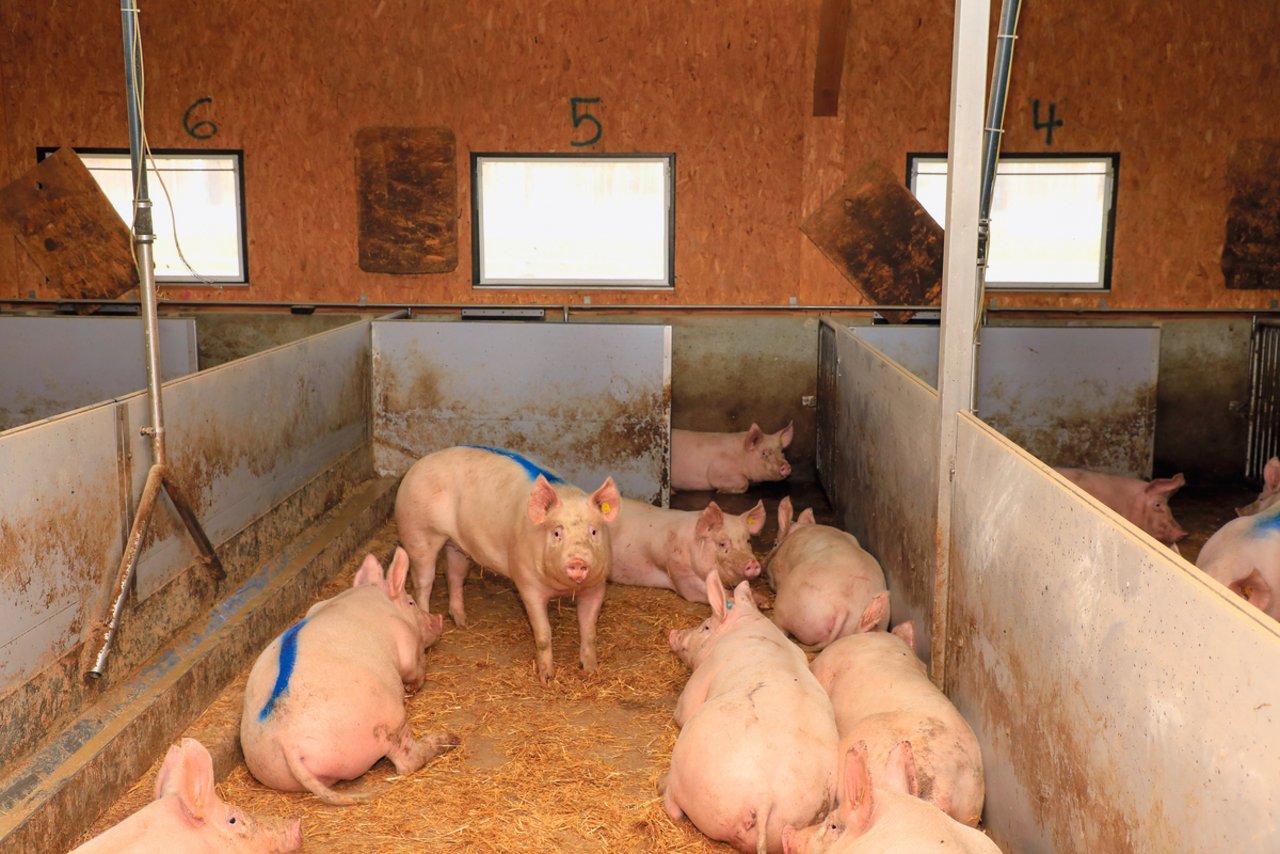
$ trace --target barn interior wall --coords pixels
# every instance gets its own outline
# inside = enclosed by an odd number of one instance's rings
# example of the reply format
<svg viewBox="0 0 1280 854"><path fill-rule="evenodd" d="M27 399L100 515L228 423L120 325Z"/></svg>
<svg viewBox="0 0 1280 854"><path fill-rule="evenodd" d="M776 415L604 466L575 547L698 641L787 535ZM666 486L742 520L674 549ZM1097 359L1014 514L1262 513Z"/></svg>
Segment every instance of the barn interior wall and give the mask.
<svg viewBox="0 0 1280 854"><path fill-rule="evenodd" d="M533 0L482 9L458 0L430 4L385 0L363 11L329 0L306 4L230 0L219 4L142 3L147 133L152 147L243 149L250 283L243 287L164 286L161 293L174 300L306 303L583 303L586 292L471 289L468 155L475 151L603 152L672 151L677 154L676 288L672 291L589 292L593 304L736 305L849 305L869 302L800 231L799 225L864 164L873 160L902 175L907 152L945 149L953 3L852 0L838 116L811 116L820 2L811 0L742 4L666 4ZM1105 294L997 294L998 305L1100 309L1129 307L1271 309L1273 291L1227 290L1221 268L1230 153L1239 140L1280 136L1280 116L1271 107L1280 86L1280 6L1263 0L1192 7L1125 0L1083 8L1030 5L1023 10L1009 91L1005 152L1117 151L1121 158L1112 291ZM36 146L127 147L120 18L114 7L92 11L70 2L36 8L0 4L0 116L0 184L14 180L33 164ZM458 266L450 272L401 275L366 272L358 264L354 138L363 127L389 126L452 128L458 144ZM0 298L52 297L42 275L14 239L0 239ZM570 98L588 98L604 129L599 143L578 148L590 128L574 127ZM215 135L196 140L183 122L216 124ZM1039 129L1051 107L1060 126Z"/></svg>

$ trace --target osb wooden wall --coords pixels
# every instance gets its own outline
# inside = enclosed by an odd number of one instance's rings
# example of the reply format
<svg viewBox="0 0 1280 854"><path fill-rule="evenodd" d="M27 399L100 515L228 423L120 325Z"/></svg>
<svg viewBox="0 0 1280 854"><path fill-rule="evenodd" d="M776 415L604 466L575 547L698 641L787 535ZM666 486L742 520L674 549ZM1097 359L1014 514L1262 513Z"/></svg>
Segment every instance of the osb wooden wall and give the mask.
<svg viewBox="0 0 1280 854"><path fill-rule="evenodd" d="M497 5L468 2L228 0L202 3L141 0L147 129L152 147L244 149L250 286L215 289L164 287L167 298L303 303L581 303L584 293L471 289L468 159L470 151L674 151L677 155L676 291L589 294L593 303L662 304L850 305L868 302L799 230L802 221L870 159L902 176L907 152L946 148L953 10L950 0L852 0L838 116L811 116L820 0L641 2L610 0L515 0ZM1232 147L1240 140L1280 138L1280 5L1271 0L1215 0L1206 4L1118 0L1104 4L1027 3L1022 13L1006 118L1005 151L1119 151L1121 159L1112 293L1101 295L996 294L1002 305L1135 308L1270 308L1276 290L1227 290L1221 267ZM0 186L31 167L38 145L127 147L118 7L50 0L35 5L0 2ZM451 127L458 143L459 264L453 272L403 275L363 272L358 262L355 136L362 127ZM52 297L37 269L14 240L0 239L0 298ZM571 146L590 129L573 127L570 98L594 98L604 134L589 150ZM216 122L216 136L198 141L183 130L184 112L203 97L191 120ZM1036 102L1059 121L1051 143L1034 122Z"/></svg>

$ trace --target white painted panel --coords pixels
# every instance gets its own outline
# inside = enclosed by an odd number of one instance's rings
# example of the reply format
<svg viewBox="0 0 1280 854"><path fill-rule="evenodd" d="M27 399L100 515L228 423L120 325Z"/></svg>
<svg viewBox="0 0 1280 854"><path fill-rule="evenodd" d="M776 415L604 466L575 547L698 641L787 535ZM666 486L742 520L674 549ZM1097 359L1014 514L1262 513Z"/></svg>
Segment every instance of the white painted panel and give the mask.
<svg viewBox="0 0 1280 854"><path fill-rule="evenodd" d="M1005 850L1021 852L1114 851L1276 852L1280 846L1280 684L1280 627L1165 548L1159 548L995 431L970 416L961 416L953 523L950 672L953 697L982 742L987 776L986 827Z"/></svg>
<svg viewBox="0 0 1280 854"><path fill-rule="evenodd" d="M593 490L611 475L624 495L641 500L667 502L670 423L670 327L665 325L558 323L396 321L374 321L374 462L380 474L401 474L418 458L438 449L463 444L503 447L531 457L585 490Z"/></svg>
<svg viewBox="0 0 1280 854"><path fill-rule="evenodd" d="M216 547L351 450L368 441L369 412L370 324L366 319L296 341L163 385L163 401L170 465L207 536ZM152 524L152 535L142 553L137 572L138 595L144 598L191 562L198 552L168 499L160 499ZM137 500L151 462L151 441L137 432L149 417L147 397L141 393L126 400L134 461L132 495Z"/></svg>
<svg viewBox="0 0 1280 854"><path fill-rule="evenodd" d="M99 618L123 551L123 526L115 406L98 406L34 426L12 430L0 437L0 695L24 682L79 642L88 623Z"/></svg>
<svg viewBox="0 0 1280 854"><path fill-rule="evenodd" d="M50 316L2 316L0 324L0 431L134 392L146 387L143 323L141 318ZM166 380L194 373L197 369L196 329L194 318L161 318L158 325L161 374Z"/></svg>
<svg viewBox="0 0 1280 854"><path fill-rule="evenodd" d="M1154 451L1157 376L1159 364L1160 330L1156 327L1035 327L984 327L978 369L977 409L979 417L1052 465L1082 466L1150 478ZM854 333L932 385L936 385L938 344L936 327L882 326L854 328Z"/></svg>
<svg viewBox="0 0 1280 854"><path fill-rule="evenodd" d="M937 392L840 326L824 321L820 334L818 460L821 481L837 513L838 525L853 534L883 564L890 590L892 623L915 622L920 656L929 660L935 560L938 406Z"/></svg>

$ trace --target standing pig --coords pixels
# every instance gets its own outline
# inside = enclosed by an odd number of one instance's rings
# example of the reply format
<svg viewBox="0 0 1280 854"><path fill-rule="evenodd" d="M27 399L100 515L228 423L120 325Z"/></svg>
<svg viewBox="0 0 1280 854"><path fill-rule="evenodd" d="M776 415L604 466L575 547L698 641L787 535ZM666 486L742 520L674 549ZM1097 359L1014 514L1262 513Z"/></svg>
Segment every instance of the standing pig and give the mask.
<svg viewBox="0 0 1280 854"><path fill-rule="evenodd" d="M1196 565L1209 575L1273 618L1280 620L1280 504L1274 504L1254 515L1241 516L1226 523L1207 540L1197 556Z"/></svg>
<svg viewBox="0 0 1280 854"><path fill-rule="evenodd" d="M697 432L673 428L671 439L671 488L678 491L713 490L728 493L743 493L754 482L784 480L792 471L783 451L792 441L794 427L791 423L775 434L765 434L755 422L748 431L740 433Z"/></svg>
<svg viewBox="0 0 1280 854"><path fill-rule="evenodd" d="M400 536L411 557L420 606L427 608L440 549L446 547L450 615L458 626L467 625L462 591L470 560L514 581L527 613L535 640L538 679L547 686L554 677L551 631L547 610L550 599L571 595L576 600L580 640L580 667L589 674L597 669L596 624L612 563L609 524L620 514L621 498L611 476L590 496L549 470L508 450L463 446L438 451L417 461L403 478L397 494L395 510Z"/></svg>
<svg viewBox="0 0 1280 854"><path fill-rule="evenodd" d="M716 572L725 586L731 588L743 580L760 575L761 566L751 547L750 538L762 530L765 517L763 500L741 515L726 515L714 501L701 511L668 510L630 499L622 499L625 510L610 526L613 562L610 580L618 583L671 589L690 602L707 602L705 580L709 573Z"/></svg>
<svg viewBox="0 0 1280 854"><path fill-rule="evenodd" d="M1188 534L1175 520L1168 505L1169 500L1186 482L1181 472L1170 478L1160 478L1148 482L1137 478L1083 469L1059 467L1055 470L1163 544L1173 546Z"/></svg>
<svg viewBox="0 0 1280 854"><path fill-rule="evenodd" d="M946 854L1000 854L1000 849L981 831L959 823L931 804L915 796L915 769L911 742L903 741L891 752L885 776L893 776L892 786L874 781L870 773L866 746L859 742L846 753L838 807L819 823L801 830L789 825L784 831L784 854L852 854L857 851L867 854L942 852Z"/></svg>
<svg viewBox="0 0 1280 854"><path fill-rule="evenodd" d="M300 822L257 818L222 801L216 793L212 760L208 750L197 740L185 737L180 744L170 746L155 782L155 799L119 823L75 849L71 854L116 854L121 851L142 854L160 851L178 851L196 854L220 854L226 852L266 854L297 851L303 846Z"/></svg>
<svg viewBox="0 0 1280 854"><path fill-rule="evenodd" d="M339 793L329 788L335 781L358 778L384 756L392 760L399 775L413 774L433 757L458 744L455 736L438 732L421 741L414 738L405 712L404 693L416 691L425 676L427 648L441 636L444 617L423 613L404 589L410 561L403 549L397 548L387 577L374 555L367 556L357 573L352 588L312 606L304 618L273 641L254 663L246 686L239 731L247 769L263 784L282 791L310 791L329 804L347 805L367 800L370 795Z"/></svg>
<svg viewBox="0 0 1280 854"><path fill-rule="evenodd" d="M869 632L840 638L821 652L811 664L811 670L832 701L841 742L839 756L861 741L867 747L870 773L875 786L893 785L882 781L891 752L900 742L911 741L920 796L964 824L976 826L981 816L985 788L981 751L974 731L948 698L930 681L923 662L915 654L914 624L906 621L889 632Z"/></svg>
<svg viewBox="0 0 1280 854"><path fill-rule="evenodd" d="M1271 457L1265 465L1263 475L1264 481L1263 488L1255 501L1243 507L1237 508L1237 515L1244 516L1260 512L1272 506L1280 497L1280 457Z"/></svg>
<svg viewBox="0 0 1280 854"><path fill-rule="evenodd" d="M809 824L829 810L834 793L837 734L831 704L809 670L805 655L755 608L748 581L739 584L730 603L717 573L706 578L706 591L713 615L697 627L670 632L670 648L693 670L672 714L681 730L674 747L669 771L659 783L665 809L674 821L686 815L699 830L712 839L728 842L740 851L781 852L784 824Z"/></svg>
<svg viewBox="0 0 1280 854"><path fill-rule="evenodd" d="M779 503L777 542L766 563L766 579L775 592L772 620L803 644L819 649L846 635L887 627L890 618L889 597L883 572L877 560L861 547L853 535L834 527L816 524L811 510L805 509L792 527L792 504L788 496Z"/></svg>

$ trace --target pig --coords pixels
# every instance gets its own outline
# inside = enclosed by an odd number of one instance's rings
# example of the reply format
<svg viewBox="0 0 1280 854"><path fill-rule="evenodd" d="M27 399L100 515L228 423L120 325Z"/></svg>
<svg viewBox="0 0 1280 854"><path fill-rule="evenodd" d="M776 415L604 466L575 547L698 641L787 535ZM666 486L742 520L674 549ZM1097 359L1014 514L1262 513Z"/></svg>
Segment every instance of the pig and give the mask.
<svg viewBox="0 0 1280 854"><path fill-rule="evenodd" d="M1148 482L1137 478L1077 468L1055 467L1056 471L1163 544L1173 547L1189 533L1175 521L1168 504L1169 499L1186 483L1181 472L1170 478L1159 478Z"/></svg>
<svg viewBox="0 0 1280 854"><path fill-rule="evenodd" d="M766 580L775 593L772 618L776 625L810 648L821 649L844 635L886 628L890 618L889 597L882 568L874 557L862 548L854 536L835 527L816 524L810 508L802 512L793 526L791 520L793 508L789 497L784 497L777 508L778 532L775 547L766 559Z"/></svg>
<svg viewBox="0 0 1280 854"><path fill-rule="evenodd" d="M1255 501L1245 506L1235 509L1238 516L1252 515L1267 509L1280 499L1280 457L1271 457L1265 465L1263 474L1264 482L1263 488Z"/></svg>
<svg viewBox="0 0 1280 854"><path fill-rule="evenodd" d="M793 470L782 451L792 442L793 426L791 422L775 434L767 434L754 422L747 431L739 433L698 432L673 428L671 439L671 488L679 491L712 490L727 493L744 493L753 482L778 481L786 479Z"/></svg>
<svg viewBox="0 0 1280 854"><path fill-rule="evenodd" d="M891 632L869 632L840 638L820 652L810 665L813 673L831 699L840 737L840 756L857 743L864 743L868 751L869 771L875 786L893 785L882 781L891 751L902 741L911 741L920 796L962 823L975 827L981 818L985 791L982 755L975 733L950 700L929 680L924 663L916 656L914 625L909 621L895 626Z"/></svg>
<svg viewBox="0 0 1280 854"><path fill-rule="evenodd" d="M1280 620L1280 504L1273 504L1260 512L1231 520L1210 536L1197 556L1196 566L1271 617Z"/></svg>
<svg viewBox="0 0 1280 854"><path fill-rule="evenodd" d="M703 834L747 852L781 852L783 825L811 823L828 811L834 798L838 736L831 704L807 666L806 655L756 609L747 580L738 584L730 601L717 573L708 573L705 584L712 615L699 626L669 632L670 647L692 671L672 713L679 730L668 771L659 782L664 808L673 821L687 816Z"/></svg>
<svg viewBox="0 0 1280 854"><path fill-rule="evenodd" d="M997 845L978 829L959 823L931 804L913 795L916 774L911 741L903 741L891 751L885 777L893 776L892 786L872 779L866 745L858 741L845 755L838 807L820 822L802 830L787 825L783 837L785 854L841 854L894 852L968 854L1001 854Z"/></svg>
<svg viewBox="0 0 1280 854"><path fill-rule="evenodd" d="M727 588L760 575L761 567L749 540L763 529L765 517L763 500L740 515L725 514L713 500L703 511L667 510L631 499L623 499L624 511L610 526L613 562L610 580L617 583L672 589L688 601L707 603L705 577L714 570Z"/></svg>
<svg viewBox="0 0 1280 854"><path fill-rule="evenodd" d="M76 848L71 854L116 854L121 851L142 854L159 851L177 851L210 854L224 852L265 853L298 851L302 845L301 821L255 817L222 801L216 793L212 758L203 744L193 738L183 738L179 744L170 746L155 781L155 799L114 826Z"/></svg>
<svg viewBox="0 0 1280 854"><path fill-rule="evenodd" d="M456 736L441 732L416 740L406 715L404 697L419 688L425 676L427 650L443 633L443 616L424 613L404 590L410 561L404 550L397 547L388 573L372 554L364 559L350 589L312 606L303 619L274 640L258 658L247 677L239 735L247 768L265 786L284 791L309 791L328 804L348 805L369 800L370 794L333 791L331 784L363 775L383 756L390 758L400 776L415 773L432 758L459 744Z"/></svg>
<svg viewBox="0 0 1280 854"><path fill-rule="evenodd" d="M460 446L437 451L415 462L403 478L396 497L395 514L401 539L410 556L420 605L427 608L439 553L445 547L450 615L459 628L467 625L462 591L470 560L513 581L523 603L535 638L537 679L546 687L554 678L551 630L547 610L550 599L571 595L576 600L580 642L580 668L588 674L597 671L596 626L612 564L609 524L620 514L621 497L611 476L590 496L555 473L507 449Z"/></svg>

